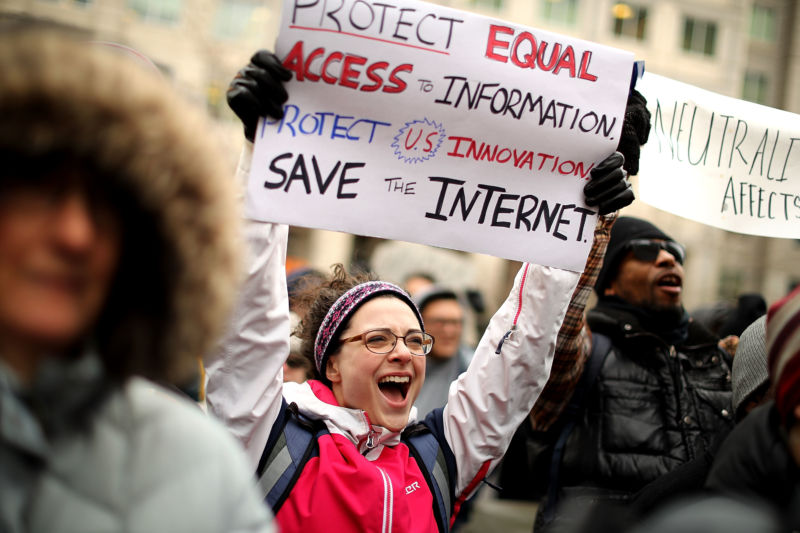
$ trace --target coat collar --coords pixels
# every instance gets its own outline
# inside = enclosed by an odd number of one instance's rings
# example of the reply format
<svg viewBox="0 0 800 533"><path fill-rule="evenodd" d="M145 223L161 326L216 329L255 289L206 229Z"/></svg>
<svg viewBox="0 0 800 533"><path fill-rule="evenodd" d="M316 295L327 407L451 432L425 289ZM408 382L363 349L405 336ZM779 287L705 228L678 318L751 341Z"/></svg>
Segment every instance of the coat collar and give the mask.
<svg viewBox="0 0 800 533"><path fill-rule="evenodd" d="M660 339L657 335L647 330L636 315L621 308L608 306L599 303L595 308L588 311L587 316L587 323L592 331L604 334L621 343L641 341L646 341L647 338ZM693 319L689 318L687 326L687 339L679 345L683 348L704 348L710 345L716 345L719 339L715 335Z"/></svg>
<svg viewBox="0 0 800 533"><path fill-rule="evenodd" d="M0 439L23 452L44 459L49 452L49 442L58 436L85 427L112 387L106 378L99 358L93 351L88 351L79 358L72 360L53 357L44 361L30 386L23 386L10 368L0 362Z"/></svg>
<svg viewBox="0 0 800 533"><path fill-rule="evenodd" d="M401 432L395 432L381 426L371 424L367 413L363 410L339 406L331 390L319 381L315 380L310 380L302 384L292 383L284 383L283 394L287 403L295 403L300 413L312 419L323 421L330 433L342 435L348 439L367 459L373 460L379 456L384 446L395 446L400 442ZM416 423L417 413L416 407L412 407L409 418L408 425Z"/></svg>

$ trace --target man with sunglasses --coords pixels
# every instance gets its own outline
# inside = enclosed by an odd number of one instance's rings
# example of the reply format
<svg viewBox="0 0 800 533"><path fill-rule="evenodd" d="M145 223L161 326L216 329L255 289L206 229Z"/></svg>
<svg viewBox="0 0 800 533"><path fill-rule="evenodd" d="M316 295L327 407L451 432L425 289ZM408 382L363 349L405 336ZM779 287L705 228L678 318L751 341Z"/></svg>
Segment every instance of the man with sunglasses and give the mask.
<svg viewBox="0 0 800 533"><path fill-rule="evenodd" d="M682 303L685 249L652 223L633 217L619 217L611 230L607 250L595 287L599 304L587 313L586 324L591 332L591 345L581 349L573 365L582 365L581 379L560 391L564 399L556 421L544 428L542 412L532 411L533 432L528 441L535 469L535 474L548 479L545 498L540 505L535 530L549 530L589 502L613 501L627 504L628 509L644 510L653 504L701 487L717 444L733 425L729 360L713 334L690 319ZM551 381L559 381L558 375L551 374ZM581 317L575 322L583 328Z"/></svg>

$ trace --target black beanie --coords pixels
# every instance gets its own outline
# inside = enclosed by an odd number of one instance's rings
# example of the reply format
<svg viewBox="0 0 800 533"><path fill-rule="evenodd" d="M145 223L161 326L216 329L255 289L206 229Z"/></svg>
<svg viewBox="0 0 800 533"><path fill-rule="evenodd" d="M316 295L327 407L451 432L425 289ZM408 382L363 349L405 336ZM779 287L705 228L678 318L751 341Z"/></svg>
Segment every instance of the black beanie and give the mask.
<svg viewBox="0 0 800 533"><path fill-rule="evenodd" d="M459 301L458 295L451 289L444 287L435 286L423 291L414 297L414 302L421 313L423 313L425 307L437 300L452 300Z"/></svg>
<svg viewBox="0 0 800 533"><path fill-rule="evenodd" d="M594 289L598 296L602 296L605 288L616 278L618 266L627 250L627 244L634 239L650 238L671 241L675 241L651 223L641 219L632 217L619 217L616 221L611 230L609 242L602 266Z"/></svg>

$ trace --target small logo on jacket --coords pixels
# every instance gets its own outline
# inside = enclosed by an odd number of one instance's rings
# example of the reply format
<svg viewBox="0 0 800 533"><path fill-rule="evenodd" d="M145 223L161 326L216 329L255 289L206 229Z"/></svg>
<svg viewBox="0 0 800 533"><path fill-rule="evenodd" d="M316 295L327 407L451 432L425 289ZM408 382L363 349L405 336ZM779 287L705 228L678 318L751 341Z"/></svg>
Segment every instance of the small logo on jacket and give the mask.
<svg viewBox="0 0 800 533"><path fill-rule="evenodd" d="M407 495L412 493L421 487L419 485L416 481L406 487L405 488L405 494Z"/></svg>

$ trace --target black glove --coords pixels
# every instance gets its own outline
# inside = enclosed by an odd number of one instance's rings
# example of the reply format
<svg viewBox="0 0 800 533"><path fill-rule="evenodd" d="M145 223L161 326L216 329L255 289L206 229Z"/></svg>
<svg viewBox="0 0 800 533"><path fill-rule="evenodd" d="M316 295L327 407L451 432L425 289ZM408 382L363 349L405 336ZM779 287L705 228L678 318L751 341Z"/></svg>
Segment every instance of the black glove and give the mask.
<svg viewBox="0 0 800 533"><path fill-rule="evenodd" d="M637 175L639 170L640 146L647 142L649 135L651 114L646 106L647 101L639 91L633 90L628 97L621 135L617 149L625 158L624 169L631 175Z"/></svg>
<svg viewBox="0 0 800 533"><path fill-rule="evenodd" d="M244 126L245 137L249 140L253 141L259 117L268 116L278 119L283 118L283 104L288 98L288 93L282 84L291 78L291 71L282 66L281 61L272 53L266 50L259 50L252 57L249 63L236 74L229 87L226 94L229 106L240 119Z"/></svg>
<svg viewBox="0 0 800 533"><path fill-rule="evenodd" d="M618 152L614 152L590 171L591 179L584 187L585 202L590 206L597 206L600 215L605 215L629 205L634 199L634 194L627 177L627 173L624 169L625 158Z"/></svg>

